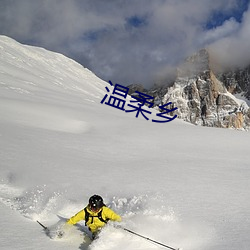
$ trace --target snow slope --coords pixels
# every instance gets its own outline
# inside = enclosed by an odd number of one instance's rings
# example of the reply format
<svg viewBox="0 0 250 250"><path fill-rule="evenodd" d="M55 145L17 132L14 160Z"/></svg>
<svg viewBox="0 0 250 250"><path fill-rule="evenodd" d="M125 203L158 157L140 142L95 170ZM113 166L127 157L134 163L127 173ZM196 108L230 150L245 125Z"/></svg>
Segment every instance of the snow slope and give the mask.
<svg viewBox="0 0 250 250"><path fill-rule="evenodd" d="M39 48L22 45L7 37L0 36L0 196L1 225L0 249L82 249L99 250L110 249L133 250L140 249L149 250L163 248L157 245L109 225L102 232L99 239L91 244L84 234L85 229L83 223L69 229L63 239L50 239L36 222L38 220L53 228L59 220L58 215L68 218L84 207L87 203L89 196L96 193L102 195L107 205L113 209L123 217L123 226L138 233L173 247L180 247L186 250L210 250L214 249L227 250L248 250L250 246L250 203L249 199L250 191L249 143L250 136L248 132L210 128L196 127L178 120L163 124L147 121L143 118L135 118L135 113L127 113L100 103L106 93L105 86L111 88L108 84L80 65L62 55Z"/></svg>

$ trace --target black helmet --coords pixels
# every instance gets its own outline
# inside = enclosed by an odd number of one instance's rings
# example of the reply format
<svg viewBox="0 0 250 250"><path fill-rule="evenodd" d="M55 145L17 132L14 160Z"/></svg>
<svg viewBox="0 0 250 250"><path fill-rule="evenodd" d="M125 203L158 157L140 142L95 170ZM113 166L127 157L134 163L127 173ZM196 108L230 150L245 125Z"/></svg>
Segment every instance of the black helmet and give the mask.
<svg viewBox="0 0 250 250"><path fill-rule="evenodd" d="M98 210L104 206L103 200L101 196L97 195L94 195L90 197L89 201L89 205L92 210Z"/></svg>

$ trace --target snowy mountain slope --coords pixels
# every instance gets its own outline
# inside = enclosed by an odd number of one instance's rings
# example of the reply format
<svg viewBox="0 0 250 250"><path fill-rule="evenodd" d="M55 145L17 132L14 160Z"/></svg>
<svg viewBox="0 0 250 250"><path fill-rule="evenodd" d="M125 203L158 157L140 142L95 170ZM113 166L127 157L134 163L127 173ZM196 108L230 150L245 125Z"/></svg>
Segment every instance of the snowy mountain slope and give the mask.
<svg viewBox="0 0 250 250"><path fill-rule="evenodd" d="M24 46L6 37L0 37L0 168L0 210L2 214L0 247L4 249L90 249L94 250L115 249L163 249L158 246L118 229L109 226L103 230L98 240L90 245L80 229L76 226L61 240L52 240L43 234L41 227L34 221L39 220L50 226L58 221L57 213L64 217L69 217L84 207L90 195L97 193L103 196L106 203L123 217L122 225L148 237L174 247L181 247L186 250L235 249L249 249L249 217L250 213L249 190L250 185L249 156L249 133L246 132L198 127L176 120L165 124L154 123L143 118L135 118L135 113L126 113L100 103L106 93L105 86L109 86L89 71L66 57L40 48ZM15 238L12 242L8 239L11 235Z"/></svg>

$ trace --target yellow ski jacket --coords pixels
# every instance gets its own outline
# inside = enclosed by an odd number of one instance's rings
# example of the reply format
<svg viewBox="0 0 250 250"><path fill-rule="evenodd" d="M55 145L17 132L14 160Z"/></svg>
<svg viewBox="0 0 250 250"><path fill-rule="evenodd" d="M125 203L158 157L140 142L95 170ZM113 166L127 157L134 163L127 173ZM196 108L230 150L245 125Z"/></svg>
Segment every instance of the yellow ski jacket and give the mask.
<svg viewBox="0 0 250 250"><path fill-rule="evenodd" d="M109 220L121 222L121 217L112 210L109 208L105 206L103 206L99 211L95 212L91 211L88 207L85 208L89 214L89 216L88 221L85 221L86 224L92 233L95 233L107 223L103 222ZM83 209L73 216L67 221L67 225L68 224L74 225L75 224L81 220L85 220L85 210ZM103 220L105 221L103 221L98 218L98 216L100 213L101 210L101 217Z"/></svg>

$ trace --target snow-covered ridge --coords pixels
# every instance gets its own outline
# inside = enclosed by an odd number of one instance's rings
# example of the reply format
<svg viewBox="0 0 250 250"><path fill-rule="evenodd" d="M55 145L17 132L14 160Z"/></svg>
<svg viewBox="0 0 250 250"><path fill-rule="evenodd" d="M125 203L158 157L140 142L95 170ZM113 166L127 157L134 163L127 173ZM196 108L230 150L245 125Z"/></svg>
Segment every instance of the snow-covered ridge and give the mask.
<svg viewBox="0 0 250 250"><path fill-rule="evenodd" d="M100 98L103 93L103 89L104 81L98 78L90 71L71 59L68 58L59 53L51 52L42 48L38 47L23 45L10 38L4 36L0 36L0 59L1 85L14 91L26 94L35 94L35 90L40 87L44 90L52 91L51 85L54 85L56 91L65 92L65 90L69 90L78 94L84 94L89 97Z"/></svg>
<svg viewBox="0 0 250 250"><path fill-rule="evenodd" d="M90 105L96 102L99 103L104 94L106 83L97 77L90 71L74 61L60 54L56 53L37 47L23 45L10 38L4 36L0 36L0 93L1 101L0 112L3 120L12 120L24 125L66 132L79 133L83 132L89 128L88 123L82 119L74 118L74 111L66 107L63 109L55 105L51 108L50 104L56 104L69 102L69 95L73 96L75 100L79 100L80 103ZM8 108L8 114L4 111ZM31 106L30 102L34 103Z"/></svg>

